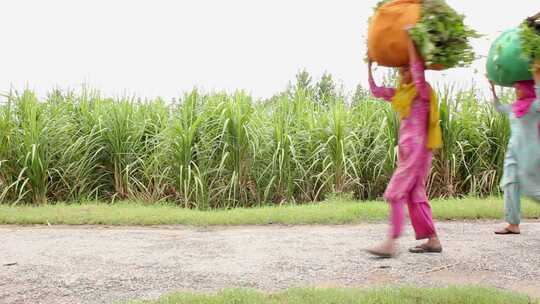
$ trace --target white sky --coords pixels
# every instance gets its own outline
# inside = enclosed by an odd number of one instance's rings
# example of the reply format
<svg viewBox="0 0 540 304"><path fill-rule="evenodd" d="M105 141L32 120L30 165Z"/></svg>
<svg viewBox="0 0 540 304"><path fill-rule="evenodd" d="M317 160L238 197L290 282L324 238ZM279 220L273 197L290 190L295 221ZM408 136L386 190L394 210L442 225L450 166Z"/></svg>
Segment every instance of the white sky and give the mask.
<svg viewBox="0 0 540 304"><path fill-rule="evenodd" d="M109 0L0 0L0 24L2 39L0 51L0 92L7 92L11 87L21 89L27 86L42 94L54 87L67 88L78 88L84 83L113 95L129 92L144 97L173 97L196 86L206 90L224 90L244 89L259 97L265 97L284 89L299 69L304 68L316 76L327 70L350 91L360 82L365 84L366 67L363 62L367 21L377 0ZM523 18L540 10L540 0L447 0L455 9L467 15L467 23L488 36L476 42L477 51L484 56L488 52L490 41L502 31L519 24ZM473 79L483 82L483 61L476 64L479 73L475 74L473 69L461 69L429 74L432 82L445 81L469 86Z"/></svg>

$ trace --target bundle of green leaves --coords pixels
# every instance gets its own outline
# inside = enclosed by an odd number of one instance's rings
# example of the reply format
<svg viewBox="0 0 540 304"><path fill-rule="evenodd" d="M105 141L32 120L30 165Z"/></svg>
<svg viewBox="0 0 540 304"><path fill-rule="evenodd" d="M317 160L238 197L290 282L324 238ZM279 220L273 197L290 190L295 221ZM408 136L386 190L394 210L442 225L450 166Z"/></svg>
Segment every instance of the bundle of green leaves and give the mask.
<svg viewBox="0 0 540 304"><path fill-rule="evenodd" d="M521 28L522 29L521 34L523 49L523 56L527 59L540 60L540 13L535 16L527 19L526 21L522 23Z"/></svg>
<svg viewBox="0 0 540 304"><path fill-rule="evenodd" d="M461 67L469 65L475 60L475 54L469 41L473 38L479 38L480 36L476 31L465 25L464 20L464 15L459 14L453 9L443 0L422 0L422 18L410 32L411 36L418 48L420 53L428 66L438 65L446 68ZM378 2L375 8L376 9L392 0L383 0Z"/></svg>
<svg viewBox="0 0 540 304"><path fill-rule="evenodd" d="M471 64L475 57L473 49L470 43L470 39L480 37L480 35L474 30L465 25L464 20L464 15L459 14L453 9L443 0L423 0L421 21L411 30L411 36L417 46L427 65L441 65L447 68L462 67Z"/></svg>

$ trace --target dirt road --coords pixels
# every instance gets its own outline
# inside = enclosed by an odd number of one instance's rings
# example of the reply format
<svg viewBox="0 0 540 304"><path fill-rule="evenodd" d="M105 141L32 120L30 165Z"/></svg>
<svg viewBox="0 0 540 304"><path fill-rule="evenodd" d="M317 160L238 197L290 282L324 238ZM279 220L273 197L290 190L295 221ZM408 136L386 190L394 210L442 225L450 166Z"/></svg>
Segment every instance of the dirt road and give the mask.
<svg viewBox="0 0 540 304"><path fill-rule="evenodd" d="M176 291L192 291L211 292L225 288L246 287L270 292L293 287L361 287L394 284L413 284L419 286L441 286L461 284L473 284L498 287L523 292L540 298L540 221L524 223L522 236L496 237L491 231L501 224L493 222L445 222L438 225L445 249L444 254L416 255L406 253L406 248L416 244L409 232L402 240L402 254L394 260L375 260L364 254L363 249L374 244L383 238L387 229L386 224L369 224L350 226L272 226L198 229L186 227L133 228L75 227L0 227L0 303L71 303L116 303L124 300L155 298L165 293Z"/></svg>

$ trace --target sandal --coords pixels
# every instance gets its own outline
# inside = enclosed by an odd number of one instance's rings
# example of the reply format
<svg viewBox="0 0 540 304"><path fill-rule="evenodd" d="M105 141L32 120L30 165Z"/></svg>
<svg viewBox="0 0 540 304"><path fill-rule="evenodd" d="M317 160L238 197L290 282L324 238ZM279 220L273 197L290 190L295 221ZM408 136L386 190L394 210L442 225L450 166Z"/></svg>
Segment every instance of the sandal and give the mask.
<svg viewBox="0 0 540 304"><path fill-rule="evenodd" d="M435 247L429 246L425 244L422 244L409 249L409 252L412 253L420 254L427 253L442 253L442 247Z"/></svg>
<svg viewBox="0 0 540 304"><path fill-rule="evenodd" d="M497 231L494 232L495 234L500 235L518 235L522 234L520 232L516 232L512 231L507 228L504 228L504 229Z"/></svg>

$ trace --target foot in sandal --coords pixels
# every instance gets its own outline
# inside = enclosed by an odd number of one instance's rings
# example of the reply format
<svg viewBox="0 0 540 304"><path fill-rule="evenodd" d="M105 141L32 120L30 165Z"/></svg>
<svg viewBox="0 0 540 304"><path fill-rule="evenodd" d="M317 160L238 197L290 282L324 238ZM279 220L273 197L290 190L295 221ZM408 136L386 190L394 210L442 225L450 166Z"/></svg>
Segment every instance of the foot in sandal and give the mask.
<svg viewBox="0 0 540 304"><path fill-rule="evenodd" d="M441 253L442 251L442 246L438 238L434 237L429 239L426 243L414 247L409 249L409 252L414 253L420 253L418 254L425 253Z"/></svg>
<svg viewBox="0 0 540 304"><path fill-rule="evenodd" d="M508 226L500 230L495 231L495 234L500 235L519 235L520 233L520 229L519 225L509 224Z"/></svg>

